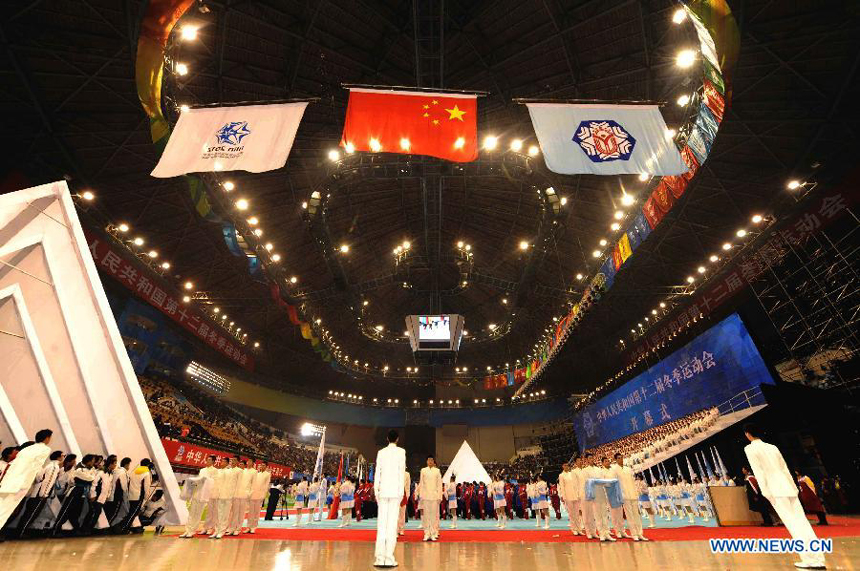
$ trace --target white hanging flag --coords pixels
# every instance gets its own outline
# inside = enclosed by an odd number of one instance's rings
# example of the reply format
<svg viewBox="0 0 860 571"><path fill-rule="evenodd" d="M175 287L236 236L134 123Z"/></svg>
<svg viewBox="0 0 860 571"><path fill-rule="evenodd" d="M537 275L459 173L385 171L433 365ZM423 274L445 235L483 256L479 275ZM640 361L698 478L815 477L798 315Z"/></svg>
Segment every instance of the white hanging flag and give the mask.
<svg viewBox="0 0 860 571"><path fill-rule="evenodd" d="M321 476L322 474L324 460L325 448L325 432L323 430L317 456L312 477L312 480L317 478Z"/></svg>
<svg viewBox="0 0 860 571"><path fill-rule="evenodd" d="M582 174L613 175L624 174L679 175L688 170L668 131L657 105L568 104L556 103L527 103L529 113L547 166L551 171L561 174Z"/></svg>
<svg viewBox="0 0 860 571"><path fill-rule="evenodd" d="M153 177L168 178L194 172L205 172L242 170L250 172L264 172L283 167L293 144L298 127L308 102L295 103L190 109L182 112L156 168L151 173Z"/></svg>

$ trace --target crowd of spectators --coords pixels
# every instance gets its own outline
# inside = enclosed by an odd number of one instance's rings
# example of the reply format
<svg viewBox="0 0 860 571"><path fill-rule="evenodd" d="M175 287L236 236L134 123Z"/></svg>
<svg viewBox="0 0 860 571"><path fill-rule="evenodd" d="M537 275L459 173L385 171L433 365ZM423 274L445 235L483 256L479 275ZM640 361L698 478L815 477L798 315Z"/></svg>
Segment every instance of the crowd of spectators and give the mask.
<svg viewBox="0 0 860 571"><path fill-rule="evenodd" d="M160 436L188 441L227 452L245 455L285 465L297 472L313 473L318 449L292 440L285 433L245 415L212 396L188 383L180 383L161 378L141 376L139 381ZM337 474L341 454L329 452L324 455L323 469L325 474Z"/></svg>
<svg viewBox="0 0 860 571"><path fill-rule="evenodd" d="M589 450L597 458L605 456L611 458L617 453L621 453L635 470L637 466L643 464L646 460L668 451L685 441L693 438L697 435L708 430L716 421L720 415L716 407L705 409L608 443L603 444Z"/></svg>

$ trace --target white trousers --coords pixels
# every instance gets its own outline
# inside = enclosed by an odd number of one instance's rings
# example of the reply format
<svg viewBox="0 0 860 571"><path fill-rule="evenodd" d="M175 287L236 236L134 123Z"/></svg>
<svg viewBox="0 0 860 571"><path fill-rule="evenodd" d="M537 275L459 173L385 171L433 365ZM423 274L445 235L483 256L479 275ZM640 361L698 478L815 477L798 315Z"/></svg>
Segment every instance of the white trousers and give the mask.
<svg viewBox="0 0 860 571"><path fill-rule="evenodd" d="M395 565L396 561L394 555L395 548L397 543L397 527L398 523L401 498L377 498L378 511L377 518L377 532L375 550L375 565Z"/></svg>
<svg viewBox="0 0 860 571"><path fill-rule="evenodd" d="M642 524L641 515L638 508L638 500L624 500L623 505L616 508L611 508L612 524L612 528L619 532L623 531L624 525L624 517L626 514L627 522L627 526L630 530L630 534L634 537L638 537L642 536Z"/></svg>
<svg viewBox="0 0 860 571"><path fill-rule="evenodd" d="M257 499L251 498L248 505L248 527L251 529L257 529L260 513L262 508L263 500L262 498Z"/></svg>
<svg viewBox="0 0 860 571"><path fill-rule="evenodd" d="M594 509L595 501L583 499L581 502L582 514L584 521L584 527L588 535L595 536L596 534L596 523Z"/></svg>
<svg viewBox="0 0 860 571"><path fill-rule="evenodd" d="M227 499L219 499L215 500L216 510L216 526L215 530L217 534L223 535L227 530L230 522L231 508L233 501L231 497Z"/></svg>
<svg viewBox="0 0 860 571"><path fill-rule="evenodd" d="M793 539L801 539L808 546L810 541L817 538L815 533L804 512L798 497L772 497L768 499ZM806 551L800 554L801 560L805 563L817 566L825 566L825 559L823 553Z"/></svg>
<svg viewBox="0 0 860 571"><path fill-rule="evenodd" d="M9 518L28 492L28 488L25 488L14 493L6 493L0 494L0 529L4 526Z"/></svg>
<svg viewBox="0 0 860 571"><path fill-rule="evenodd" d="M204 525L204 530L216 530L217 528L218 515L217 514L217 499L210 499L207 504L206 515Z"/></svg>
<svg viewBox="0 0 860 571"><path fill-rule="evenodd" d="M580 507L581 501L577 499L578 500L565 500L564 504L569 518L569 529L578 531L583 529L583 520L580 513Z"/></svg>
<svg viewBox="0 0 860 571"><path fill-rule="evenodd" d="M406 510L407 506L404 505L399 507L398 529L398 533L405 530L406 518Z"/></svg>
<svg viewBox="0 0 860 571"><path fill-rule="evenodd" d="M597 532L599 538L607 537L609 532L609 504L605 489L601 486L595 486L595 499L592 504L594 515L595 525Z"/></svg>
<svg viewBox="0 0 860 571"><path fill-rule="evenodd" d="M422 529L423 527L425 537L434 537L438 536L439 530L439 509L438 502L431 500L420 500L422 515Z"/></svg>
<svg viewBox="0 0 860 571"><path fill-rule="evenodd" d="M228 529L232 531L241 531L244 521L249 501L247 498L234 498L232 501L231 517Z"/></svg>
<svg viewBox="0 0 860 571"><path fill-rule="evenodd" d="M188 517L185 530L185 534L196 534L202 517L203 510L207 503L203 501L192 499L188 514Z"/></svg>

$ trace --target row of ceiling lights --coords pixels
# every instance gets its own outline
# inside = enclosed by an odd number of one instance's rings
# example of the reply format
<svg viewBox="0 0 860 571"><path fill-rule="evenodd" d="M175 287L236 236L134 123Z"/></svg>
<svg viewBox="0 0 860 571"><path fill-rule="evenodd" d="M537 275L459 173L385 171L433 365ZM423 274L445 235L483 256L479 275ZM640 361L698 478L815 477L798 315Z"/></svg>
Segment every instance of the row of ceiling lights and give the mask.
<svg viewBox="0 0 860 571"><path fill-rule="evenodd" d="M364 401L364 396L360 395L329 390L328 395L333 398L360 403ZM546 396L546 390L540 390L519 397L515 396L511 397L511 402L542 398ZM452 406L459 406L461 403L460 399L430 399L426 402L429 405L445 406L446 404ZM484 398L473 398L473 404L487 404L488 399ZM399 398L388 398L384 401L388 404L399 405ZM504 403L502 397L496 397L494 402L498 404ZM412 404L419 405L423 402L418 399L413 399ZM371 401L375 404L381 402L379 398L374 397ZM491 404L494 399L490 399Z"/></svg>

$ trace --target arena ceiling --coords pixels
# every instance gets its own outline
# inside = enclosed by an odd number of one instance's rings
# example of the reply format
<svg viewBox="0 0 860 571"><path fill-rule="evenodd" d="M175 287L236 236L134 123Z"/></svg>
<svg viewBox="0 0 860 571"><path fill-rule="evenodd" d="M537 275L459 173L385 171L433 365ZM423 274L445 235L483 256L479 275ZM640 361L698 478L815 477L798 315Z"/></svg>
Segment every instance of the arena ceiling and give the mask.
<svg viewBox="0 0 860 571"><path fill-rule="evenodd" d="M479 102L479 135L496 134L504 146L514 137L535 144L527 112L513 97L665 100L664 116L669 127L682 123L684 110L673 103L698 73L674 66L676 52L696 45L692 26L671 22L677 4L667 0L334 1L206 0L183 18L200 26L197 40L175 45L173 53L190 67L188 76L166 78L164 107L175 121L178 105L312 97L286 168L263 174L236 173L232 178L270 240L284 257L284 269L299 280L291 294L308 305L307 319L320 319L346 353L363 362L391 367L385 377L339 374L324 363L270 298L268 288L250 277L245 262L229 254L217 226L198 217L182 179L152 179L156 155L134 83L134 55L145 2L105 0L29 0L0 7L0 102L7 122L3 173L21 172L32 185L66 176L76 189L91 188L97 195L95 207L115 222L126 221L171 261L177 283L189 278L263 344L257 369L267 380L323 388L361 387L368 391L422 386L480 375L526 355L547 326L581 290L576 274L591 275L597 263L591 254L608 231L623 189L635 197L643 185L636 177L546 176L567 203L552 232L538 223L541 207L535 192L488 157L429 189L420 177L397 177L401 157L375 157L382 174L344 183L327 210L327 231L333 245L349 244L349 254L330 256L303 217L302 203L330 177L328 153L340 140L347 95L342 83L437 87L488 92ZM661 299L683 284L686 276L756 211L766 211L785 191L786 179L824 172L856 147L860 19L852 2L742 0L730 2L742 34L732 102L708 160L681 201L641 247L604 300L573 334L540 383L565 392L583 393L604 380L598 374L618 360L617 338ZM363 333L352 304L367 299L364 321L400 332L405 314L438 311L465 314L466 328L477 338L492 324L511 322L509 331L489 342L465 341L457 365L471 368L467 375L442 366L406 376L405 367L414 365L408 345L375 341ZM408 288L389 278L394 264L392 249L405 240L434 261L430 270L415 272ZM470 244L482 279L459 288L456 267L450 260L460 239ZM412 166L439 168L436 160L414 159ZM539 236L548 240L523 252L520 241L535 243Z"/></svg>

